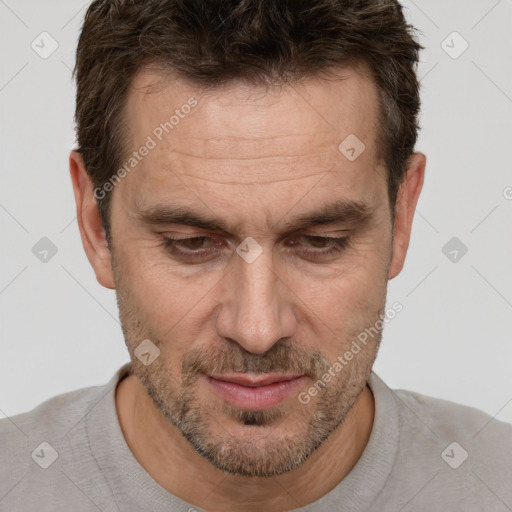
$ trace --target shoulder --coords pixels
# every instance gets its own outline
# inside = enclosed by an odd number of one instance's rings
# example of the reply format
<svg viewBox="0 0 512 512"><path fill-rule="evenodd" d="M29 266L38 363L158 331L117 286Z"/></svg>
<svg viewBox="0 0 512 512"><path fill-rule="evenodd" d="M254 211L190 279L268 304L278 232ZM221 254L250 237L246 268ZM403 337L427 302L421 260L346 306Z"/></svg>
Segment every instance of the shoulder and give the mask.
<svg viewBox="0 0 512 512"><path fill-rule="evenodd" d="M106 386L92 386L85 388L79 389L61 394L48 399L29 411L0 419L0 433L3 440L2 447L10 439L15 440L21 435L29 438L35 436L40 432L51 432L57 435L64 435L83 415L94 402L95 397L97 397Z"/></svg>
<svg viewBox="0 0 512 512"><path fill-rule="evenodd" d="M0 419L0 433L3 440L2 447L6 444L6 440L15 440L21 435L28 439L32 437L36 438L42 433L56 437L65 436L82 420L87 413L113 390L117 384L129 372L129 363L118 368L106 384L85 387L57 395L48 399L29 411Z"/></svg>
<svg viewBox="0 0 512 512"><path fill-rule="evenodd" d="M502 510L502 503L512 503L512 489L510 485L512 478L512 424L506 423L476 408L410 391L396 390L395 395L401 403L401 433L403 441L400 451L402 461L406 461L407 475L402 475L403 480L421 471L425 472L433 479L429 486L430 493L425 493L431 501L437 496L441 496L449 502L457 503L465 510ZM411 468L413 459L421 462L422 470Z"/></svg>
<svg viewBox="0 0 512 512"><path fill-rule="evenodd" d="M371 381L375 396L376 412L388 423L395 413L397 418L393 424L396 433L387 431L386 442L390 442L395 434L396 444L391 473L385 488L380 493L379 511L387 509L380 506L384 503L401 504L415 510L445 509L474 511L479 510L505 510L502 503L512 503L512 425L502 421L476 408L412 391L400 389L391 389L376 376Z"/></svg>
<svg viewBox="0 0 512 512"><path fill-rule="evenodd" d="M29 411L0 419L0 461L0 474L7 472L11 477L19 471L31 467L34 461L40 463L44 454L49 453L54 456L59 453L61 448L70 444L82 446L86 444L84 425L84 419L100 400L112 391L113 379L107 384L83 388L61 394L48 399ZM36 452L42 456L38 460L35 456Z"/></svg>
<svg viewBox="0 0 512 512"><path fill-rule="evenodd" d="M106 384L78 389L55 396L43 402L33 409L23 413L0 419L0 478L6 491L0 505L0 511L4 505L9 510L63 510L75 505L85 497L76 493L76 485L82 489L91 489L87 496L93 496L99 501L108 499L108 490L99 471L91 449L87 428L88 418L91 412L106 407L107 401L100 405L103 399L107 399L110 408L113 390L117 379L117 375ZM70 481L76 484L70 486Z"/></svg>
<svg viewBox="0 0 512 512"><path fill-rule="evenodd" d="M426 395L416 392L400 389L394 390L396 398L401 402L404 417L410 414L415 415L417 420L425 422L427 426L443 437L479 439L479 443L486 443L495 444L501 440L506 443L512 448L512 424L500 420L476 408L451 401Z"/></svg>
<svg viewBox="0 0 512 512"><path fill-rule="evenodd" d="M0 469L1 480L5 482L17 481L23 475L34 470L36 463L44 469L53 463L58 458L62 459L62 454L70 443L82 450L86 443L83 428L84 419L105 386L96 386L76 390L55 396L43 402L33 409L23 413L0 419L0 458L2 462Z"/></svg>

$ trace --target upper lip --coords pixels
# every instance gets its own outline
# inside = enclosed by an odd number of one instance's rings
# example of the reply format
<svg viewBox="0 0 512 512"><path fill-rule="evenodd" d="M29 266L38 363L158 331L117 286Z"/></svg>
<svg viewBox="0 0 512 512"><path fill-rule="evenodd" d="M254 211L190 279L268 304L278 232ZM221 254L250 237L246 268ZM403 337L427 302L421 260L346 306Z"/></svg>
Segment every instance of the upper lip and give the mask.
<svg viewBox="0 0 512 512"><path fill-rule="evenodd" d="M267 385L274 383L291 380L302 376L303 375L291 374L283 374L271 373L263 375L253 375L245 373L243 374L233 374L211 375L209 377L219 380L249 387L255 387Z"/></svg>

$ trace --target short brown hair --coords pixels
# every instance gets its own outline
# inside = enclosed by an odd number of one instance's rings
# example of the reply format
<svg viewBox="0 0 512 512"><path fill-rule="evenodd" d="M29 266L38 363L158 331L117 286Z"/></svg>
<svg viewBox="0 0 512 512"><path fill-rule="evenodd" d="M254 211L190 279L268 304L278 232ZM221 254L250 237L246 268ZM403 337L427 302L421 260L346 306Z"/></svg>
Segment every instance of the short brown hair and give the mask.
<svg viewBox="0 0 512 512"><path fill-rule="evenodd" d="M155 64L163 70L170 70L194 83L208 87L220 86L234 80L242 80L252 84L286 83L351 63L363 62L369 66L379 94L380 120L378 151L388 171L388 192L393 220L398 191L416 142L418 129L417 118L420 108L419 85L415 72L421 47L414 37L413 27L407 24L400 5L396 0L95 0L88 8L78 43L74 73L77 83L75 116L78 148L94 187L101 187L113 176L119 165L124 145L123 118L122 114L131 82L143 65ZM110 193L97 200L105 231L110 241Z"/></svg>

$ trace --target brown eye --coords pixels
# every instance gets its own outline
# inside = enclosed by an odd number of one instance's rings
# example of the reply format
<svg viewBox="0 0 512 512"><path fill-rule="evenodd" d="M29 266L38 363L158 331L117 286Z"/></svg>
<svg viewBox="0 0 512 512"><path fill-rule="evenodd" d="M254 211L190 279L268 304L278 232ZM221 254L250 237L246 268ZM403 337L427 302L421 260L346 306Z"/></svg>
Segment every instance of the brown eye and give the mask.
<svg viewBox="0 0 512 512"><path fill-rule="evenodd" d="M320 249L325 248L326 244L327 243L331 242L333 239L325 237L317 236L309 236L308 239L310 244L314 247Z"/></svg>
<svg viewBox="0 0 512 512"><path fill-rule="evenodd" d="M216 248L208 247L205 246L207 241L214 242L210 237L201 236L199 237L195 237L179 239L170 237L164 237L163 245L167 251L180 258L191 260L208 259L216 250ZM219 245L214 243L210 243L210 245Z"/></svg>
<svg viewBox="0 0 512 512"><path fill-rule="evenodd" d="M184 260L195 261L198 263L211 260L214 253L218 252L218 248L224 244L206 236L181 238L164 237L163 244L166 250L175 256ZM350 236L339 238L309 235L300 235L291 241L290 245L298 250L299 254L310 260L321 260L339 253L349 245L350 241Z"/></svg>
<svg viewBox="0 0 512 512"><path fill-rule="evenodd" d="M350 241L350 236L338 238L310 235L301 235L297 238L307 241L306 247L311 247L315 250L307 249L303 249L302 253L311 259L319 259L339 253L349 245ZM326 248L328 250L321 250Z"/></svg>
<svg viewBox="0 0 512 512"><path fill-rule="evenodd" d="M193 237L195 238L191 238L179 240L180 243L182 244L187 248L193 250L201 249L206 238L207 237Z"/></svg>

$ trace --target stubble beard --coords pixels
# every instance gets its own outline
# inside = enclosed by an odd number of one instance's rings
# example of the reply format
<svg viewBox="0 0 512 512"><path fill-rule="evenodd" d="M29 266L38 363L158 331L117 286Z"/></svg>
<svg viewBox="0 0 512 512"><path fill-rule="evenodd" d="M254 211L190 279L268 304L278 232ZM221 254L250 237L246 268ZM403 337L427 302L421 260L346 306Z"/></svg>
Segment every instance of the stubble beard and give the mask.
<svg viewBox="0 0 512 512"><path fill-rule="evenodd" d="M140 381L156 408L168 424L170 429L175 429L188 440L198 453L217 468L231 475L268 478L284 474L298 467L315 452L344 421L359 396L366 386L382 337L381 329L351 362L346 366L326 385L320 389L316 398L307 404L301 404L295 396L289 397L285 405L265 410L247 411L223 403L220 407L218 397L209 400L209 409L196 397L199 380L205 375L226 372L250 372L259 373L276 372L306 374L312 378L311 385L320 380L333 364L318 351L304 351L289 343L277 343L263 355L246 352L240 345L227 345L225 350L218 347L189 351L181 363L180 379L173 378L169 357L171 340L159 340L151 336L145 327L143 319L130 302L118 276L116 282L116 291L122 328L132 362L132 372ZM134 350L141 341L148 338L161 350L161 355L146 367L134 354ZM363 328L352 329L343 346L343 353L359 333L372 326L382 317L383 306L374 319L367 319ZM240 435L231 434L223 428L227 423L232 427L234 422Z"/></svg>

